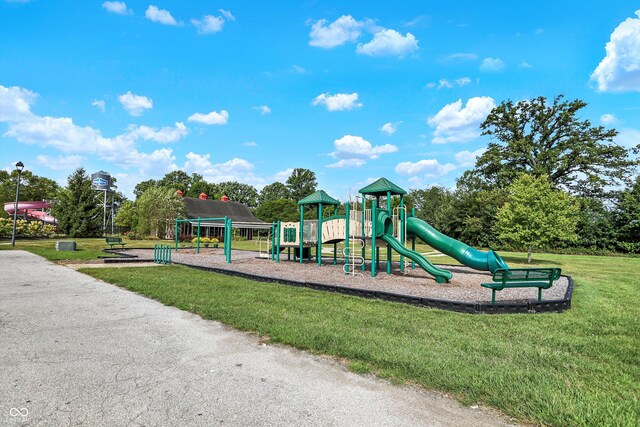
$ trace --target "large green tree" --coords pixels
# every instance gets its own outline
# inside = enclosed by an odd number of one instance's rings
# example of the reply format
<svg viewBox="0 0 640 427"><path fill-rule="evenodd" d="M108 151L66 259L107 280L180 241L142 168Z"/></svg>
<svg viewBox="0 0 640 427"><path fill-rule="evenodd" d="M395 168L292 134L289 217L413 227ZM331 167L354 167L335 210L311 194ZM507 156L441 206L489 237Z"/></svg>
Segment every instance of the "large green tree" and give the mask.
<svg viewBox="0 0 640 427"><path fill-rule="evenodd" d="M257 205L258 193L256 189L253 186L233 181L228 181L217 184L218 190L221 196L226 195L232 201L241 203L253 208Z"/></svg>
<svg viewBox="0 0 640 427"><path fill-rule="evenodd" d="M59 191L56 202L54 203L52 211L53 215L57 219L59 230L70 237L93 237L102 235L103 217L104 213L102 204L99 198L99 193L92 188L91 181L84 168L78 168L73 174L69 176L67 187Z"/></svg>
<svg viewBox="0 0 640 427"><path fill-rule="evenodd" d="M291 199L297 202L316 191L317 186L316 173L308 169L300 168L295 168L285 183L290 192Z"/></svg>
<svg viewBox="0 0 640 427"><path fill-rule="evenodd" d="M143 235L150 235L159 238L163 238L168 230L173 227L175 223L175 219L184 216L184 200L177 195L174 189L163 187L151 187L140 196L136 201L135 209L136 215L136 230Z"/></svg>
<svg viewBox="0 0 640 427"><path fill-rule="evenodd" d="M271 222L279 220L284 221L299 221L299 212L297 203L290 199L277 199L273 200L269 200L259 205L255 211L255 216L260 219L266 222Z"/></svg>
<svg viewBox="0 0 640 427"><path fill-rule="evenodd" d="M133 191L134 195L138 198L147 190L150 188L159 186L158 185L158 181L156 180L150 179L137 183Z"/></svg>
<svg viewBox="0 0 640 427"><path fill-rule="evenodd" d="M640 176L638 176L631 187L619 193L616 198L615 220L618 237L618 245L623 251L628 252L640 253Z"/></svg>
<svg viewBox="0 0 640 427"><path fill-rule="evenodd" d="M258 200L259 205L269 201L280 199L286 199L290 198L290 192L286 185L285 185L280 182L275 182L265 186L261 191Z"/></svg>
<svg viewBox="0 0 640 427"><path fill-rule="evenodd" d="M551 182L544 175L537 177L526 174L522 174L510 184L507 201L499 211L497 217L498 223L499 237L505 241L524 247L528 250L527 263L531 262L533 248L542 248L552 245L556 245L560 241L575 241L577 237L575 231L578 219L579 204L564 191L554 189Z"/></svg>
<svg viewBox="0 0 640 427"><path fill-rule="evenodd" d="M446 188L438 186L433 186L426 189L411 189L409 196L410 196L416 211L416 216L428 222L434 227L445 234L449 234L449 227L451 223L453 204L455 201L455 195Z"/></svg>
<svg viewBox="0 0 640 427"><path fill-rule="evenodd" d="M492 138L486 151L477 159L475 173L491 183L506 187L523 172L536 176L547 176L553 186L581 195L602 195L607 186L617 184L629 177L635 163L629 156L628 149L613 143L617 130L592 125L589 120L583 120L578 117L579 112L588 104L578 99L571 101L564 100L562 94L549 103L544 96L517 102L508 100L495 107L481 125L482 133Z"/></svg>

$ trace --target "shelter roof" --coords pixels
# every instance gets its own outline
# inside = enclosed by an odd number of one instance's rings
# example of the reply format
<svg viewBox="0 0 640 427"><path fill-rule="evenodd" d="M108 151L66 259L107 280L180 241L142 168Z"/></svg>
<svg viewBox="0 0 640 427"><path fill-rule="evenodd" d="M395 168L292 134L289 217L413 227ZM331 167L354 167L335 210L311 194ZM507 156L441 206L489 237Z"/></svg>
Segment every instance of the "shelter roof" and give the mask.
<svg viewBox="0 0 640 427"><path fill-rule="evenodd" d="M383 177L379 179L359 190L360 194L377 195L382 195L386 196L389 191L393 195L404 195L408 193L405 190Z"/></svg>
<svg viewBox="0 0 640 427"><path fill-rule="evenodd" d="M316 205L320 203L324 205L340 205L341 203L337 200L328 195L325 191L319 190L304 198L298 202L298 205Z"/></svg>
<svg viewBox="0 0 640 427"><path fill-rule="evenodd" d="M240 203L231 201L225 202L219 200L207 199L204 200L196 198L184 197L186 216L187 219L204 218L221 218L227 216L234 222L253 223L265 223L255 217L248 206Z"/></svg>

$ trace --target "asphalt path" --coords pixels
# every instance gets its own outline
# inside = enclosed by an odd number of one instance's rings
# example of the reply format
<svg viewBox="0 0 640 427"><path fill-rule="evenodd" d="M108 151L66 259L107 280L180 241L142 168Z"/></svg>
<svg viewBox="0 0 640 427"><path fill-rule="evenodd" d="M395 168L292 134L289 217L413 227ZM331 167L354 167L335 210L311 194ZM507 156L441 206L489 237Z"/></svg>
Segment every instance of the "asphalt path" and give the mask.
<svg viewBox="0 0 640 427"><path fill-rule="evenodd" d="M395 386L384 380L351 373L336 361L289 348L263 344L257 337L199 317L92 278L67 267L49 262L28 252L2 250L0 256L0 425L177 426L205 425L260 426L315 426L506 425L505 419L476 407L464 407L444 395L407 386Z"/></svg>

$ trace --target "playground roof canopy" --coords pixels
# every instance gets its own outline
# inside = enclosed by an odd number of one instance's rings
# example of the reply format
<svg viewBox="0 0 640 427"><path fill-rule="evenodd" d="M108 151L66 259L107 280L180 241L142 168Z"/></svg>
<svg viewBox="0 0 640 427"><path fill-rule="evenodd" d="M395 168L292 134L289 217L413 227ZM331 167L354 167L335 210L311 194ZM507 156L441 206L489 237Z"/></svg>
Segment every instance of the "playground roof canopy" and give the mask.
<svg viewBox="0 0 640 427"><path fill-rule="evenodd" d="M408 193L404 190L384 177L379 179L359 190L360 194L366 194L379 196L382 195L386 196L389 191L393 195L404 195Z"/></svg>
<svg viewBox="0 0 640 427"><path fill-rule="evenodd" d="M304 198L298 202L298 205L316 205L321 203L324 205L340 205L341 203L337 200L328 195L325 191L319 190Z"/></svg>
<svg viewBox="0 0 640 427"><path fill-rule="evenodd" d="M249 207L240 203L231 201L225 202L218 200L206 199L204 200L196 198L184 197L186 216L187 219L207 218L219 218L228 217L239 226L246 223L247 228L262 228L257 226L262 225L267 226L270 225L260 220L253 215Z"/></svg>

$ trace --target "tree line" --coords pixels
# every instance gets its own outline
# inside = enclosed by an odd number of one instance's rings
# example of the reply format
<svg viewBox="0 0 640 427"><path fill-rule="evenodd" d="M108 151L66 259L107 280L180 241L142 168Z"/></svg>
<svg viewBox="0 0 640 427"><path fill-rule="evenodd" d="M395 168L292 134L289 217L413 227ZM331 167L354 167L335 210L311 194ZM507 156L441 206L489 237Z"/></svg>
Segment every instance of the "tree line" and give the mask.
<svg viewBox="0 0 640 427"><path fill-rule="evenodd" d="M638 172L640 146L625 148L615 143L616 130L594 125L578 116L587 103L580 100L566 100L560 95L551 100L542 97L516 102L508 100L495 107L481 125L482 134L491 137L487 149L476 160L475 166L460 177L453 189L436 186L410 190L405 204L416 209L416 214L444 233L473 246L524 250L553 249L595 253L608 251L640 253L640 178ZM219 200L224 195L251 208L259 219L269 222L277 220L294 221L298 219L297 201L317 190L316 174L308 169L296 168L284 183L274 182L258 190L250 185L233 181L214 183L206 181L201 174L172 171L159 180L149 180L138 183L134 190L135 200L128 201L118 193L116 224L139 235L162 237L169 221L184 214L184 205L176 194L179 189L185 197L197 197L202 193ZM101 234L101 210L86 172L81 167L70 176L66 188L60 188L54 181L23 171L24 194L32 200L55 199L54 214L60 222L60 231L73 237ZM8 202L14 194L15 172L0 171L0 199Z"/></svg>

